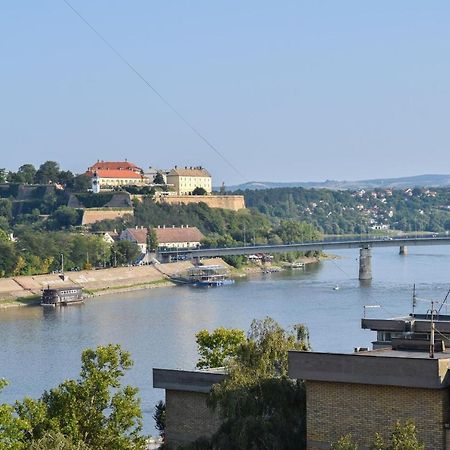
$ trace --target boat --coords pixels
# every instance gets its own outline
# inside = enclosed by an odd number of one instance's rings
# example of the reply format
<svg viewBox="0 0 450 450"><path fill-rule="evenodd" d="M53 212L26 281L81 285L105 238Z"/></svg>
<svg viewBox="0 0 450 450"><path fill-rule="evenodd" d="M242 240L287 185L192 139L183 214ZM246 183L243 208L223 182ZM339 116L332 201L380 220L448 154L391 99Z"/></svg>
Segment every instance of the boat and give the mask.
<svg viewBox="0 0 450 450"><path fill-rule="evenodd" d="M219 286L230 285L234 283L234 280L229 278L229 272L225 267L218 265L209 265L203 266L194 267L188 270L187 275L183 276L176 275L170 277L170 280L178 284L186 284L197 287L215 287Z"/></svg>
<svg viewBox="0 0 450 450"><path fill-rule="evenodd" d="M289 264L286 266L290 269L301 269L305 268L305 264L302 262L293 262Z"/></svg>
<svg viewBox="0 0 450 450"><path fill-rule="evenodd" d="M67 306L67 305L83 303L85 298L83 292L83 288L79 286L66 286L64 287L59 287L51 288L49 287L43 290L41 300L41 305L44 306Z"/></svg>

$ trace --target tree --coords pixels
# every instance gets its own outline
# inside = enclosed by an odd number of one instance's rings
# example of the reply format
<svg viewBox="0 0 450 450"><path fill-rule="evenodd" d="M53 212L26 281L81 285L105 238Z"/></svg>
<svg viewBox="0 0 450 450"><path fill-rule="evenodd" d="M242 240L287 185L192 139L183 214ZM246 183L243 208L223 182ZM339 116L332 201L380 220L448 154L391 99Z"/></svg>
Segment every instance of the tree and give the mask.
<svg viewBox="0 0 450 450"><path fill-rule="evenodd" d="M20 166L17 173L21 178L21 182L29 184L34 184L35 182L36 170L33 164L25 164L21 166Z"/></svg>
<svg viewBox="0 0 450 450"><path fill-rule="evenodd" d="M156 428L159 432L160 436L164 438L165 434L166 422L166 406L164 402L160 400L155 406L153 416L154 421L155 419L155 426Z"/></svg>
<svg viewBox="0 0 450 450"><path fill-rule="evenodd" d="M0 450L21 450L26 448L24 442L26 433L29 428L28 422L15 416L13 407L8 404L0 404ZM0 379L0 393L7 384L7 380Z"/></svg>
<svg viewBox="0 0 450 450"><path fill-rule="evenodd" d="M70 171L60 171L58 175L57 181L65 187L72 186L74 182L74 174Z"/></svg>
<svg viewBox="0 0 450 450"><path fill-rule="evenodd" d="M88 446L82 442L74 443L70 437L65 437L62 433L58 432L53 432L51 431L44 434L42 438L32 441L27 449L30 450L91 450Z"/></svg>
<svg viewBox="0 0 450 450"><path fill-rule="evenodd" d="M120 345L99 346L95 350L87 349L82 354L82 366L79 380L66 380L57 387L44 393L39 400L26 399L16 403L16 411L19 418L25 420L30 424L29 439L37 444L42 439L50 439L53 433L61 433L66 439L64 450L77 448L66 445L77 445L80 450L84 448L82 444L91 449L102 450L142 450L146 448L145 438L141 435L142 425L142 414L136 388L129 386L121 386L121 380L133 363L128 352L123 351Z"/></svg>
<svg viewBox="0 0 450 450"><path fill-rule="evenodd" d="M312 225L305 222L301 222L294 220L283 220L278 228L277 233L280 237L284 243L293 243L307 241L316 240L320 237L318 232L314 228Z"/></svg>
<svg viewBox="0 0 450 450"><path fill-rule="evenodd" d="M114 265L119 264L130 264L134 262L138 257L141 253L139 246L133 242L123 240L114 243L111 248L112 257L114 258Z"/></svg>
<svg viewBox="0 0 450 450"><path fill-rule="evenodd" d="M158 249L158 241L156 232L154 228L148 228L147 233L147 251L154 252Z"/></svg>
<svg viewBox="0 0 450 450"><path fill-rule="evenodd" d="M0 240L0 276L5 277L3 276L8 276L12 275L17 265L18 258L15 247L13 243L9 241L4 241Z"/></svg>
<svg viewBox="0 0 450 450"><path fill-rule="evenodd" d="M0 199L0 217L3 217L9 221L7 222L11 221L12 217L12 203L10 199Z"/></svg>
<svg viewBox="0 0 450 450"><path fill-rule="evenodd" d="M5 168L0 168L0 183L4 183L6 182L8 173L7 172Z"/></svg>
<svg viewBox="0 0 450 450"><path fill-rule="evenodd" d="M80 216L79 212L75 209L70 207L65 206L61 206L55 211L51 214L50 219L55 223L55 228L59 229L64 228L69 228L67 227L78 225L80 221Z"/></svg>
<svg viewBox="0 0 450 450"><path fill-rule="evenodd" d="M202 187L197 187L192 191L192 195L207 195L207 191Z"/></svg>
<svg viewBox="0 0 450 450"><path fill-rule="evenodd" d="M287 376L287 364L288 350L301 350L305 351L310 349L307 328L299 324L290 332L286 331L270 317L262 320L253 320L246 341L238 347L234 358L230 358L227 367L228 377L222 382L214 386L208 400L210 406L218 410L223 420L221 427L213 438L213 448L218 449L232 448L238 450L262 448L271 449L304 449L306 444L306 405L304 384L300 381L290 380Z"/></svg>
<svg viewBox="0 0 450 450"><path fill-rule="evenodd" d="M358 447L356 443L352 440L352 436L351 434L347 434L347 435L342 436L339 440L331 445L331 449L334 450L358 450Z"/></svg>
<svg viewBox="0 0 450 450"><path fill-rule="evenodd" d="M68 186L69 189L75 192L84 192L89 191L87 190L91 188L91 178L84 174L79 174L74 177L73 182L71 186Z"/></svg>
<svg viewBox="0 0 450 450"><path fill-rule="evenodd" d="M195 367L202 369L222 367L228 362L229 358L234 357L236 354L239 346L245 342L245 335L243 331L238 329L229 329L221 327L216 329L211 333L206 330L199 331L196 335L196 341L200 358Z"/></svg>
<svg viewBox="0 0 450 450"><path fill-rule="evenodd" d="M50 182L54 183L58 181L58 179L60 172L59 164L54 161L46 161L45 163L41 164L36 174L35 178L37 183L42 184L49 184Z"/></svg>
<svg viewBox="0 0 450 450"><path fill-rule="evenodd" d="M416 433L417 431L414 422L408 419L403 425L400 421L396 422L392 430L388 444L385 443L380 433L375 433L374 441L370 448L373 450L424 450L425 446L418 441ZM358 450L358 446L352 439L351 433L343 436L336 442L332 444L331 448L334 450Z"/></svg>
<svg viewBox="0 0 450 450"><path fill-rule="evenodd" d="M408 420L403 424L399 421L396 422L390 437L390 441L388 447L387 445L387 450L424 450L425 446L418 441L416 433L417 433L416 426L412 420Z"/></svg>
<svg viewBox="0 0 450 450"><path fill-rule="evenodd" d="M153 183L156 184L161 185L165 185L165 181L163 176L161 172L157 172L153 179Z"/></svg>

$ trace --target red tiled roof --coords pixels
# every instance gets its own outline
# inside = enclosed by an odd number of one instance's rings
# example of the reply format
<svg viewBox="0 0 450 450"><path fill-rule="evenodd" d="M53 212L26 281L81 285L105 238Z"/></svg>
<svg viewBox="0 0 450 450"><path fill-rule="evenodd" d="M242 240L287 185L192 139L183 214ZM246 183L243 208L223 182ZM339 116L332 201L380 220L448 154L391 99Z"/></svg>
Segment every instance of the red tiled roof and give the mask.
<svg viewBox="0 0 450 450"><path fill-rule="evenodd" d="M168 176L176 175L180 176L199 177L211 177L210 173L205 169L204 168L196 167L191 168L193 167L180 168L176 167L169 172Z"/></svg>
<svg viewBox="0 0 450 450"><path fill-rule="evenodd" d="M204 237L204 236L197 227L177 227L173 228L155 228L157 239L159 244L173 243L182 242L200 242Z"/></svg>
<svg viewBox="0 0 450 450"><path fill-rule="evenodd" d="M159 244L163 244L183 242L200 242L204 237L204 236L197 227L169 227L165 228L154 228L157 238ZM147 228L128 228L127 230L133 237L136 243L143 244L147 243Z"/></svg>
<svg viewBox="0 0 450 450"><path fill-rule="evenodd" d="M141 169L133 163L126 161L117 162L103 161L97 161L94 165L88 168L89 171L104 170L124 170L137 171L141 171Z"/></svg>
<svg viewBox="0 0 450 450"><path fill-rule="evenodd" d="M106 170L99 169L92 171L86 171L86 175L93 178L95 172L99 178L110 178L131 179L141 179L144 177L139 173L137 173L131 170L114 170L110 169Z"/></svg>
<svg viewBox="0 0 450 450"><path fill-rule="evenodd" d="M131 234L137 244L146 244L147 240L147 228L128 228L127 231Z"/></svg>

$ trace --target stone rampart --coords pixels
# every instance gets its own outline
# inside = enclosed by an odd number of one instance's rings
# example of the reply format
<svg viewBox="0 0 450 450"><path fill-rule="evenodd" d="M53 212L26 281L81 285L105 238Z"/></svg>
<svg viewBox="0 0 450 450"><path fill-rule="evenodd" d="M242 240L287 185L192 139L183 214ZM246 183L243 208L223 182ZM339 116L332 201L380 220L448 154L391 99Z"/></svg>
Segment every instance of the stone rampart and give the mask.
<svg viewBox="0 0 450 450"><path fill-rule="evenodd" d="M245 203L244 196L240 195L207 195L201 196L193 195L189 196L173 195L165 196L158 197L154 200L157 202L165 203L173 205L199 203L204 203L213 208L221 208L236 211L243 209L245 209Z"/></svg>
<svg viewBox="0 0 450 450"><path fill-rule="evenodd" d="M133 209L85 209L83 212L82 225L87 225L92 224L96 222L109 219L110 220L118 219L123 217L127 215L134 215Z"/></svg>

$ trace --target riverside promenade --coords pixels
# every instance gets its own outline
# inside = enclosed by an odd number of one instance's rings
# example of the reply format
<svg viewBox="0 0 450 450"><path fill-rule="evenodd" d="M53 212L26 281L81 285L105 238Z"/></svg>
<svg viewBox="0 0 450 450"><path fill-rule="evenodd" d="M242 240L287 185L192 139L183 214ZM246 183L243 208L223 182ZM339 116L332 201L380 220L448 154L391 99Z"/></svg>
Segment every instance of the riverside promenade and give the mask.
<svg viewBox="0 0 450 450"><path fill-rule="evenodd" d="M71 285L82 286L87 294L95 296L104 294L171 285L168 277L177 273L185 271L193 265L188 261L180 261L176 263L102 269L65 272L64 277L59 274L49 274L30 276L20 276L0 279L0 307L7 307L33 304L44 288ZM210 259L208 263L226 265L220 258Z"/></svg>

